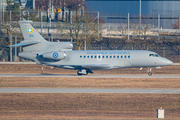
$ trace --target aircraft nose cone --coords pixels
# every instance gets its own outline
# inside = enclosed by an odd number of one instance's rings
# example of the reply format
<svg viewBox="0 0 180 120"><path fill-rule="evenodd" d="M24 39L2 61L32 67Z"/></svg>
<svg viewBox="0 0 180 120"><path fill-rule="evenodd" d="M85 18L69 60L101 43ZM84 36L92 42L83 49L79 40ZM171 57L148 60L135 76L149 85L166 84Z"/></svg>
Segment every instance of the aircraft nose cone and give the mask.
<svg viewBox="0 0 180 120"><path fill-rule="evenodd" d="M173 64L173 62L172 61L165 58L164 58L159 61L162 66L167 66Z"/></svg>
<svg viewBox="0 0 180 120"><path fill-rule="evenodd" d="M174 64L173 63L171 60L167 60L167 64L170 65Z"/></svg>

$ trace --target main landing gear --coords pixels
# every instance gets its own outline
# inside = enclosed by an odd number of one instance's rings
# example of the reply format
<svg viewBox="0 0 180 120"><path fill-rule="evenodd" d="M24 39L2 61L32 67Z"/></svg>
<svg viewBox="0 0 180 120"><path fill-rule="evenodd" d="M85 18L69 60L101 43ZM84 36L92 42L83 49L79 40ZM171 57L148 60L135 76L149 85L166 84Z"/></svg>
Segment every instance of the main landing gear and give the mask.
<svg viewBox="0 0 180 120"><path fill-rule="evenodd" d="M88 75L88 73L93 73L91 70L87 69L82 69L77 71L77 75Z"/></svg>
<svg viewBox="0 0 180 120"><path fill-rule="evenodd" d="M151 76L152 75L151 71L152 71L151 67L148 67L148 71L147 69L148 73L148 75Z"/></svg>

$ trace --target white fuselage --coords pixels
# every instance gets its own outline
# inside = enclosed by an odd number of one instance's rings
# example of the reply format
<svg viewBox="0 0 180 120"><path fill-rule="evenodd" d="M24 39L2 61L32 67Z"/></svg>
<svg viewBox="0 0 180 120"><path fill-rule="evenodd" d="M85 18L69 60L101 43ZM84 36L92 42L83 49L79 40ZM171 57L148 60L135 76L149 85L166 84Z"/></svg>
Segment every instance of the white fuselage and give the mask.
<svg viewBox="0 0 180 120"><path fill-rule="evenodd" d="M64 52L66 55L64 59L59 60L51 61L48 59L39 59L39 60L41 63L46 65L58 67L70 69L79 69L83 67L92 70L111 69L129 68L134 67L153 67L166 66L172 64L172 61L169 60L165 58L158 56L157 53L151 51L141 50L85 50L77 51L79 50L74 50L72 51L66 51ZM56 52L52 52L52 57L53 55ZM32 59L30 55L29 58L30 59L34 60Z"/></svg>

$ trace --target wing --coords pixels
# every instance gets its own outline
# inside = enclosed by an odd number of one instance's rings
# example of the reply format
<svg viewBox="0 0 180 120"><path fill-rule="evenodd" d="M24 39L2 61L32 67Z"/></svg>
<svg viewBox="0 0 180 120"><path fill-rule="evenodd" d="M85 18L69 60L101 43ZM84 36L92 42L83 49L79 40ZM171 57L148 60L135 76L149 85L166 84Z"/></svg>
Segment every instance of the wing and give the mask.
<svg viewBox="0 0 180 120"><path fill-rule="evenodd" d="M60 65L61 68L72 69L78 69L76 70L81 69L85 69L96 70L100 70L107 69L111 68L111 66L107 64L89 64L81 65L76 64L72 65Z"/></svg>

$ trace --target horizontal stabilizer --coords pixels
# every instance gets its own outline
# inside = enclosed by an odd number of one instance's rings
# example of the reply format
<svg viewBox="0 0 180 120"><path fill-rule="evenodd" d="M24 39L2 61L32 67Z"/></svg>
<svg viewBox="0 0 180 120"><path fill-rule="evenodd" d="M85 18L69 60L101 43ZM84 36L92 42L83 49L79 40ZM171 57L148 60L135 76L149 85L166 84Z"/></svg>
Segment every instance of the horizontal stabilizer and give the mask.
<svg viewBox="0 0 180 120"><path fill-rule="evenodd" d="M15 44L8 47L15 47L22 46L26 46L36 44L41 42L38 41L33 41L29 42L22 42L18 44Z"/></svg>

